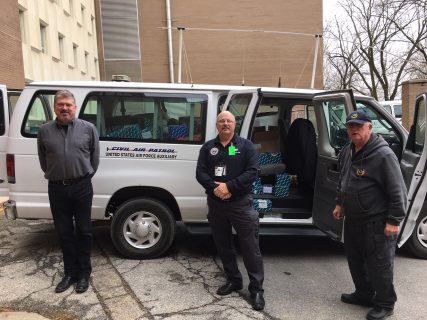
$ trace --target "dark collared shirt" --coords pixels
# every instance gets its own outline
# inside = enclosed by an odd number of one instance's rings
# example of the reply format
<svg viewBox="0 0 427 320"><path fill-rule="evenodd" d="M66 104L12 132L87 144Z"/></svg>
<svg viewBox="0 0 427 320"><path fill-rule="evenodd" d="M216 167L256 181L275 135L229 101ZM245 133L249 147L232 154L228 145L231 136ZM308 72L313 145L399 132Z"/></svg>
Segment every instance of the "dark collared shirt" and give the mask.
<svg viewBox="0 0 427 320"><path fill-rule="evenodd" d="M41 126L39 130L37 142L40 165L45 174L45 179L56 181L56 180L73 179L79 178L88 175L93 175L96 171L98 167L100 154L99 147L99 139L97 131L93 124L80 119L75 119L69 124L66 130L55 120Z"/></svg>
<svg viewBox="0 0 427 320"><path fill-rule="evenodd" d="M218 136L216 138L206 142L201 149L199 155L196 172L196 178L201 185L205 188L207 194L216 200L221 200L212 193L217 185L214 181L221 182L225 182L229 191L233 196L228 200L232 201L252 193L252 184L256 178L258 169L258 159L256 151L251 141L240 137L235 133L233 138L227 146L222 146ZM219 176L215 175L215 169L219 167L225 168L225 174ZM230 152L230 147L234 150Z"/></svg>

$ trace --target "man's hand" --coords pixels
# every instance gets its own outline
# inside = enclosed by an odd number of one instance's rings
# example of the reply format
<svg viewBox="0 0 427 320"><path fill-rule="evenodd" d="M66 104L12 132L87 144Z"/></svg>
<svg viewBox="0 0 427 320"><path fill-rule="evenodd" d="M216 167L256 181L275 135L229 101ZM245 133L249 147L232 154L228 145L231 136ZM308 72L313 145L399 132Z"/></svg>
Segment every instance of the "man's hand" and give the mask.
<svg viewBox="0 0 427 320"><path fill-rule="evenodd" d="M340 205L336 205L336 206L333 211L332 213L334 218L337 220L339 220L343 218L342 207Z"/></svg>
<svg viewBox="0 0 427 320"><path fill-rule="evenodd" d="M386 223L384 231L384 234L387 236L397 235L399 231L399 226L394 225Z"/></svg>
<svg viewBox="0 0 427 320"><path fill-rule="evenodd" d="M214 182L219 185L213 190L214 194L219 198L223 200L225 200L231 197L231 194L228 189L226 184L222 182Z"/></svg>

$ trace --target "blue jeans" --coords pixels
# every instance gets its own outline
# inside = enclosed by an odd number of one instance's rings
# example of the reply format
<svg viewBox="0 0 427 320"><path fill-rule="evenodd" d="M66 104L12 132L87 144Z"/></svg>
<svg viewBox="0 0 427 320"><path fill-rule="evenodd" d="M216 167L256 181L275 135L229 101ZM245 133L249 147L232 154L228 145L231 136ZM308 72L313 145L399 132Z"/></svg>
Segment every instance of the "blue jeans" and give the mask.
<svg viewBox="0 0 427 320"><path fill-rule="evenodd" d="M77 278L88 278L92 271L90 258L93 238L92 234L91 213L93 191L90 176L72 185L65 186L59 183L53 183L49 182L48 190L50 205L56 231L58 235L63 254L64 268L65 275Z"/></svg>

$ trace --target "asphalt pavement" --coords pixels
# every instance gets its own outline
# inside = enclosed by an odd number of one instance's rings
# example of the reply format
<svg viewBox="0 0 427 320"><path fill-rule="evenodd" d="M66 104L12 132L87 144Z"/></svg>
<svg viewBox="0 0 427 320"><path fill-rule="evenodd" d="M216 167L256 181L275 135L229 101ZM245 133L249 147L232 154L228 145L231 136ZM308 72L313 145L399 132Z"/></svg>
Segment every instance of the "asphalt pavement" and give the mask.
<svg viewBox="0 0 427 320"><path fill-rule="evenodd" d="M266 309L260 313L252 310L248 298L249 294L246 288L223 298L214 293L224 281L222 272L211 237L189 235L183 228L179 228L176 240L165 256L151 260L134 260L124 259L113 249L109 235L108 226L98 226L94 228L95 239L92 257L93 271L89 291L79 295L71 289L59 294L54 293L54 288L62 276L62 264L61 253L52 222L47 220L33 221L18 220L9 222L0 215L0 320L7 319L31 320L50 319L66 320L77 319L89 320L154 319L293 319L364 319L368 308L343 304L339 299L341 292L351 292L353 289L342 246L326 238L261 237L261 245L265 266L265 287ZM427 294L427 261L412 258L401 251L396 260L395 284L399 299L393 316L387 319L418 320L427 319L427 307L425 301ZM241 269L244 273L243 261L239 261ZM245 274L245 286L249 282Z"/></svg>

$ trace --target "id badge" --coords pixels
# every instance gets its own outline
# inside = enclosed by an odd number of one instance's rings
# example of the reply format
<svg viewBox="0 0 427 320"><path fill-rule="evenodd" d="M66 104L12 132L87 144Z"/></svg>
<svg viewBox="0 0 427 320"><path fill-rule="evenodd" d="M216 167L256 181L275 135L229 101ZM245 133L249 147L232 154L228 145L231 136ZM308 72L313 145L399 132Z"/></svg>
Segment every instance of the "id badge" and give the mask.
<svg viewBox="0 0 427 320"><path fill-rule="evenodd" d="M215 166L215 175L216 177L225 176L226 174L226 167L224 166Z"/></svg>

